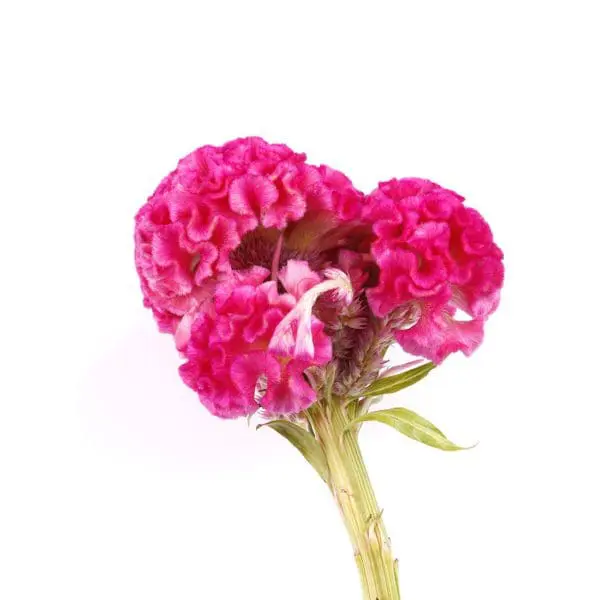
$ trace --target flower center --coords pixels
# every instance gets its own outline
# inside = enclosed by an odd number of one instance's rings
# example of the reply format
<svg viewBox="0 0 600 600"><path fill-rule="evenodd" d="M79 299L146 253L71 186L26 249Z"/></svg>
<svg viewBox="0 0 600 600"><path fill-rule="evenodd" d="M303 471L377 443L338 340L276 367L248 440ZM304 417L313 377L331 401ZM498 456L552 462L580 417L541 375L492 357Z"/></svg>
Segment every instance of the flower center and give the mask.
<svg viewBox="0 0 600 600"><path fill-rule="evenodd" d="M349 277L340 269L326 269L323 273L325 280L311 288L302 295L296 305L277 326L269 344L270 349L280 354L291 355L297 358L312 359L315 355L314 341L312 335L312 315L314 306L320 295L329 292L334 292L335 298L346 305L349 305L353 297L353 290ZM296 330L294 338L294 324L296 324Z"/></svg>
<svg viewBox="0 0 600 600"><path fill-rule="evenodd" d="M305 260L313 271L318 271L323 268L325 258L318 252L309 248L300 249L289 245L287 232L281 232L275 228L258 227L244 235L239 246L230 252L229 259L232 268L237 271L247 270L255 266L263 267L272 273L276 261L279 268L284 267L290 259Z"/></svg>

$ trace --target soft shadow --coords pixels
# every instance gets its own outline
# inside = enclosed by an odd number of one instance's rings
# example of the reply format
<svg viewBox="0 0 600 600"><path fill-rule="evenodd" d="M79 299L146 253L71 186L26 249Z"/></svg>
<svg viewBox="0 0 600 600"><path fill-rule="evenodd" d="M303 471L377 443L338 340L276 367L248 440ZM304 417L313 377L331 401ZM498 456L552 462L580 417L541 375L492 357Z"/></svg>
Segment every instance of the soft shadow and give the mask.
<svg viewBox="0 0 600 600"><path fill-rule="evenodd" d="M141 322L128 331L96 360L81 382L79 413L86 442L112 453L125 453L128 457L134 456L147 464L178 470L219 469L245 469L254 463L265 464L277 459L273 456L273 438L255 431L254 425L249 426L245 420L225 421L212 416L200 403L193 391L186 387L179 377L177 369L181 361L170 337L156 332L153 327Z"/></svg>

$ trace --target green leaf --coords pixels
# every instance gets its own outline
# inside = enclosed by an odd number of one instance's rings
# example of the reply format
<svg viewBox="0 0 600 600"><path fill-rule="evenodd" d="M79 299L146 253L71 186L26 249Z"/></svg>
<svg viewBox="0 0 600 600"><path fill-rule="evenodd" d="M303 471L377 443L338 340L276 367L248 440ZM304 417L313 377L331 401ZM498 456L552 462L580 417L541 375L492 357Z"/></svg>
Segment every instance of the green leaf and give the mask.
<svg viewBox="0 0 600 600"><path fill-rule="evenodd" d="M389 425L401 433L415 440L432 447L447 451L455 451L468 449L473 447L461 447L448 440L444 434L433 424L409 409L403 408L393 408L369 413L356 419L349 424L348 429L362 422L371 421L377 421Z"/></svg>
<svg viewBox="0 0 600 600"><path fill-rule="evenodd" d="M284 420L275 420L257 426L257 429L267 426L274 430L285 438L300 451L305 458L313 467L324 481L328 482L329 471L326 459L323 450L313 435L303 428L294 423Z"/></svg>
<svg viewBox="0 0 600 600"><path fill-rule="evenodd" d="M429 362L398 374L378 379L368 386L361 395L364 396L374 396L393 393L410 386L422 379L436 367L434 363Z"/></svg>

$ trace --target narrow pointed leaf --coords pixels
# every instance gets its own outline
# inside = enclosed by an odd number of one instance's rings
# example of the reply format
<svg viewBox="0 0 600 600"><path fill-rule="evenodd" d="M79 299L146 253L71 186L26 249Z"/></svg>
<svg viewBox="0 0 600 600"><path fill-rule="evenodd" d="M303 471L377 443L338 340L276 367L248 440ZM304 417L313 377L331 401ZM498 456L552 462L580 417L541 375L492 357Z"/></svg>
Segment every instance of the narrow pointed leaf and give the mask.
<svg viewBox="0 0 600 600"><path fill-rule="evenodd" d="M435 368L435 364L429 362L424 364L392 376L380 378L367 387L361 395L364 396L375 396L393 393L410 386L422 379Z"/></svg>
<svg viewBox="0 0 600 600"><path fill-rule="evenodd" d="M328 466L325 456L321 447L313 435L303 428L294 423L283 420L275 420L259 425L257 429L267 426L274 430L289 441L293 445L298 449L305 458L314 468L322 479L327 482L328 478Z"/></svg>
<svg viewBox="0 0 600 600"><path fill-rule="evenodd" d="M372 412L358 418L351 422L348 428L363 422L370 421L377 421L389 425L404 435L429 446L446 451L455 451L469 449L464 447L459 446L448 440L444 434L433 424L409 409L403 408L393 408L384 410Z"/></svg>

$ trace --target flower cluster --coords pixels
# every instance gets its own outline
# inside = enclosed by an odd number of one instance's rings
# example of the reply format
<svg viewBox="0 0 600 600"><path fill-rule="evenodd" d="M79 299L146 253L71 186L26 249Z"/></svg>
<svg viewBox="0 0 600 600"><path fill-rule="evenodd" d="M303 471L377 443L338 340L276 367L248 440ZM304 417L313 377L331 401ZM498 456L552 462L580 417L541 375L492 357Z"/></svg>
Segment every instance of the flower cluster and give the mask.
<svg viewBox="0 0 600 600"><path fill-rule="evenodd" d="M371 253L380 269L378 284L367 292L371 309L380 317L401 306L411 316L406 325L396 332L396 339L405 350L439 362L452 352L460 350L469 355L482 341L484 320L497 308L503 277L502 253L493 240L490 228L478 212L464 206L462 197L427 180L403 179L382 183L369 197L363 216L372 224L375 240L371 247ZM463 321L453 318L458 308L473 319Z"/></svg>
<svg viewBox="0 0 600 600"><path fill-rule="evenodd" d="M260 228L260 235L246 241L245 246L262 244L263 248L245 248L233 256L238 261L246 259L244 267L264 265L275 245L273 231L282 231L308 213L326 212L337 217L324 223L315 223L322 234L344 221L354 218L361 212L361 196L344 175L327 167L314 167L306 164L304 155L295 153L283 145L271 145L258 138L247 138L230 142L219 148L205 145L182 159L175 170L166 177L135 217L136 265L140 277L146 305L152 309L162 331L173 332L182 317L200 309L213 292L213 284L231 273L240 264L232 265L231 253L240 247L244 235ZM307 241L315 233L314 229L294 227L296 244ZM248 255L254 249L258 255L254 257Z"/></svg>
<svg viewBox="0 0 600 600"><path fill-rule="evenodd" d="M136 216L135 257L145 303L152 310L161 330L174 335L176 344L186 361L180 369L183 378L213 414L228 418L251 414L259 408L272 415L298 413L316 400L319 374L332 364L340 377L346 369L360 372L379 369L386 344L378 352L368 351L361 340L375 340L381 331L391 334L406 351L439 362L458 349L469 355L482 340L484 321L497 306L503 277L502 253L494 243L489 227L478 212L464 206L462 197L426 180L410 179L389 181L367 196L356 190L346 176L330 167L307 165L306 158L283 145L269 144L259 138L243 138L218 147L204 146L182 159L176 169L164 179ZM457 320L457 309L472 317L468 320ZM367 365L363 357L379 354Z"/></svg>
<svg viewBox="0 0 600 600"><path fill-rule="evenodd" d="M188 360L181 368L181 374L185 382L198 392L204 403L214 414L224 417L233 417L251 414L258 409L257 383L264 388L259 404L270 414L299 412L314 402L316 393L304 379L304 371L312 365L324 365L331 360L331 345L322 323L309 313L304 339L309 338L313 344L311 352L291 353L280 344L272 344L275 334L296 336L301 324L294 322L295 310L302 297L305 282L321 281L305 262L291 260L277 275L285 290L282 294L278 290L278 283L272 280L267 281L268 271L258 268L223 282L216 290L211 310L199 313L191 326L189 340L185 347L185 354ZM290 321L288 332L280 326Z"/></svg>

